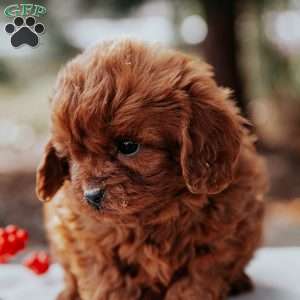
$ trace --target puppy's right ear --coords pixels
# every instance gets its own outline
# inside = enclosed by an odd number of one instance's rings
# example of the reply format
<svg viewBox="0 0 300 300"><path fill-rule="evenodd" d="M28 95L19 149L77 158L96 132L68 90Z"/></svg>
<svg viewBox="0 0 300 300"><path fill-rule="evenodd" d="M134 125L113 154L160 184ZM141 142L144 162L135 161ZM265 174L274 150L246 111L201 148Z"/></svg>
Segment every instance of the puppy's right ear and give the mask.
<svg viewBox="0 0 300 300"><path fill-rule="evenodd" d="M60 158L57 154L55 148L50 140L45 147L43 157L37 170L36 179L36 193L38 198L42 201L49 201L55 194L62 185L69 175L69 170L68 163L66 158Z"/></svg>

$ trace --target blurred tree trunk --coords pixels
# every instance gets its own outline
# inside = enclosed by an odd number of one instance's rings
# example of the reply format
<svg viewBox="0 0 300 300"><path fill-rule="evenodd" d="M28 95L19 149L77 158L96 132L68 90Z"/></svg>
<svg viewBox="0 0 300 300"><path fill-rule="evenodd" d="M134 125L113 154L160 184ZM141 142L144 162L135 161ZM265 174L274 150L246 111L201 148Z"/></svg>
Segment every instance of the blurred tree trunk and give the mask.
<svg viewBox="0 0 300 300"><path fill-rule="evenodd" d="M208 62L214 66L217 83L223 86L231 88L234 93L234 97L242 111L245 115L247 112L247 100L245 94L242 77L238 61L239 51L239 44L236 27L236 22L239 15L241 3L237 4L238 0L200 0L204 8L208 25L208 35L204 47L204 51Z"/></svg>

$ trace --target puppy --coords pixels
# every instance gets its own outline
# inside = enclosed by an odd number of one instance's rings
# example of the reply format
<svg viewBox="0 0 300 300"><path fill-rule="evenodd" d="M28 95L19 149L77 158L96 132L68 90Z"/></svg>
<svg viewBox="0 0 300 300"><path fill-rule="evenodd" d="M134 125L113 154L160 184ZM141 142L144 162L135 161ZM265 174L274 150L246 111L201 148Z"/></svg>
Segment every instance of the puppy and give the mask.
<svg viewBox="0 0 300 300"><path fill-rule="evenodd" d="M264 167L253 146L253 139L245 128L247 121L240 116L238 110L230 99L230 92L215 85L211 68L204 63L178 52L129 40L107 42L85 52L74 59L60 72L51 103L52 109L52 125L51 138L46 147L44 156L37 172L37 195L42 201L46 201L46 224L54 254L65 270L65 290L58 296L59 300L134 300L139 299L164 300L224 300L231 293L237 293L251 289L251 282L243 271L261 241L263 210L263 197L266 187Z"/></svg>

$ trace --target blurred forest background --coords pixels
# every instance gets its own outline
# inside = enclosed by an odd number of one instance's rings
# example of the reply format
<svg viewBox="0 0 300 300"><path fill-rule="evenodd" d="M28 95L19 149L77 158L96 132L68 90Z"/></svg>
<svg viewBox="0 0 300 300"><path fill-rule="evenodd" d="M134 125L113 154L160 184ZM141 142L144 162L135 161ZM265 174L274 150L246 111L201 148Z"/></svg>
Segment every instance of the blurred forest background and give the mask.
<svg viewBox="0 0 300 300"><path fill-rule="evenodd" d="M300 245L300 54L300 0L145 0L71 0L46 0L42 1L26 1L30 3L42 4L48 8L48 14L38 20L46 25L46 31L41 37L40 46L34 49L27 46L15 50L10 44L9 37L4 30L5 24L12 21L1 13L0 22L0 226L13 223L26 227L31 233L33 245L42 245L45 240L42 224L41 204L37 200L34 192L35 180L35 170L48 134L49 109L48 102L57 72L66 61L87 47L103 40L124 36L130 36L149 41L155 41L203 57L214 66L218 83L234 90L236 99L244 114L251 119L259 139L258 146L259 150L266 158L271 180L271 186L268 198L265 244L274 246L293 245ZM6 6L16 2L2 0L0 6L2 13Z"/></svg>

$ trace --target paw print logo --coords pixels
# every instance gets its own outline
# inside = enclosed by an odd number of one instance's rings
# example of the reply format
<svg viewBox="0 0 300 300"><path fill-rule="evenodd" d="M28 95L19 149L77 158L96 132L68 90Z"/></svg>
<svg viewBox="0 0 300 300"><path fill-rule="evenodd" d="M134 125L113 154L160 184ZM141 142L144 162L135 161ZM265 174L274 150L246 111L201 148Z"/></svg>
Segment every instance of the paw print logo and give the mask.
<svg viewBox="0 0 300 300"><path fill-rule="evenodd" d="M13 23L8 23L5 27L5 31L9 34L11 35L11 45L16 48L22 45L26 44L32 47L34 47L38 45L39 41L39 35L44 33L45 29L45 26L41 23L37 23L34 17L30 16L25 19L25 20L21 17L19 16L15 18Z"/></svg>

